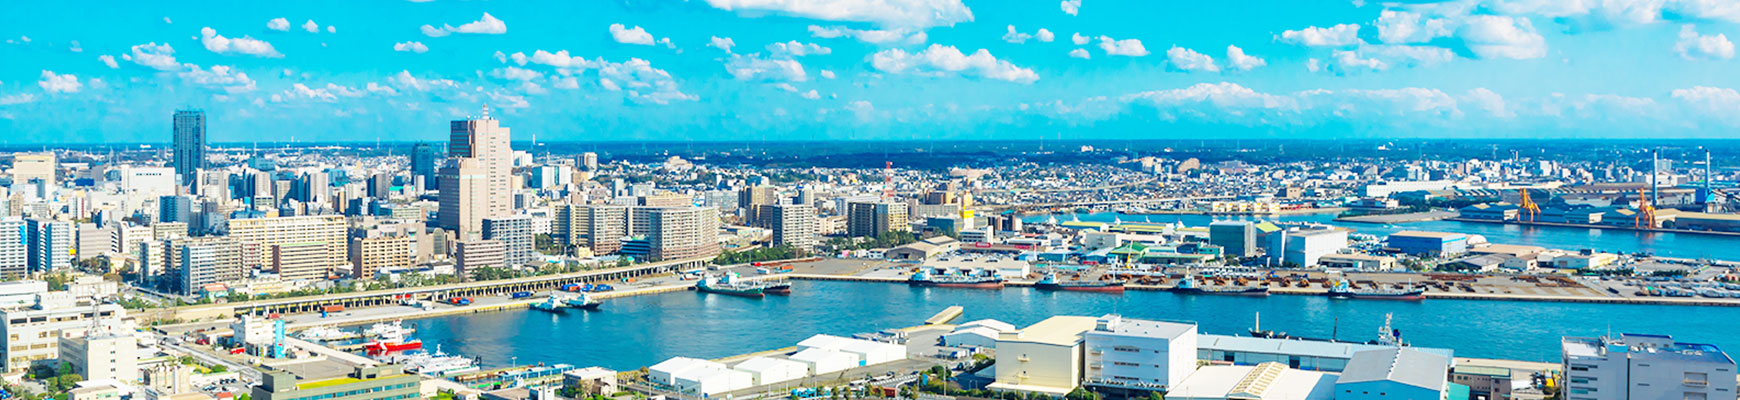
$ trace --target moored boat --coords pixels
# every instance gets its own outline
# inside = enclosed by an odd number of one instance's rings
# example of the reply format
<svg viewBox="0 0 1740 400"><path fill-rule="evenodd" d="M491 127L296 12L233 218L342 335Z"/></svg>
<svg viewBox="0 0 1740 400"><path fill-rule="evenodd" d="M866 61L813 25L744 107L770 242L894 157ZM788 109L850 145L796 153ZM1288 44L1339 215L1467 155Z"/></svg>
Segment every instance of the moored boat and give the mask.
<svg viewBox="0 0 1740 400"><path fill-rule="evenodd" d="M1174 293L1185 294L1224 295L1247 296L1269 296L1269 288L1265 286L1236 286L1204 287L1198 284L1194 276L1187 272L1177 285L1167 290Z"/></svg>
<svg viewBox="0 0 1740 400"><path fill-rule="evenodd" d="M584 293L582 293L577 296L569 298L564 302L567 306L584 310L596 310L601 306L602 302L589 296Z"/></svg>
<svg viewBox="0 0 1740 400"><path fill-rule="evenodd" d="M977 276L956 274L932 275L927 271L921 270L909 278L908 282L910 286L923 287L966 288L999 289L1004 286L1004 281L1001 277L989 276Z"/></svg>
<svg viewBox="0 0 1740 400"><path fill-rule="evenodd" d="M1361 299L1397 300L1417 301L1423 299L1424 289L1356 289L1345 279L1337 281L1329 290L1326 295L1332 298Z"/></svg>
<svg viewBox="0 0 1740 400"><path fill-rule="evenodd" d="M564 302L561 301L556 295L552 294L544 301L531 304L531 308L541 311L556 313L563 313Z"/></svg>
<svg viewBox="0 0 1740 400"><path fill-rule="evenodd" d="M790 295L792 292L792 285L786 281L781 281L780 282L768 283L763 289L764 293L772 295Z"/></svg>
<svg viewBox="0 0 1740 400"><path fill-rule="evenodd" d="M364 349L368 354L375 355L409 350L422 349L422 343L420 339L405 340L401 337L384 337L364 345Z"/></svg>
<svg viewBox="0 0 1740 400"><path fill-rule="evenodd" d="M1089 281L1062 281L1058 279L1055 272L1048 272L1042 279L1034 284L1034 287L1039 290L1087 291L1092 292L1111 292L1122 293L1125 289L1125 282L1121 280L1113 281L1087 282Z"/></svg>
<svg viewBox="0 0 1740 400"><path fill-rule="evenodd" d="M765 296L764 287L753 283L737 281L735 273L728 273L719 279L707 278L701 279L695 286L699 292L712 293L751 298L760 298Z"/></svg>

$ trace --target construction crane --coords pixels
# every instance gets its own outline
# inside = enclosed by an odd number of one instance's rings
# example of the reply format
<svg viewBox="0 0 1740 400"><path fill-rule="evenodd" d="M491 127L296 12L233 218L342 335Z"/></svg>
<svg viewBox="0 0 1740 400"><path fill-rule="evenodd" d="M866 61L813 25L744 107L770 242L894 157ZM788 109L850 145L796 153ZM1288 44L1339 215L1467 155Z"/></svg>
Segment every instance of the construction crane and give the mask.
<svg viewBox="0 0 1740 400"><path fill-rule="evenodd" d="M1653 199L1650 198L1643 188L1639 188L1639 202L1638 211L1634 217L1634 226L1638 228L1655 228L1655 209L1653 206Z"/></svg>
<svg viewBox="0 0 1740 400"><path fill-rule="evenodd" d="M1528 222L1535 222L1536 218L1540 212L1540 207L1531 199L1528 188L1524 188L1519 190L1521 191L1520 211L1519 220L1524 220Z"/></svg>

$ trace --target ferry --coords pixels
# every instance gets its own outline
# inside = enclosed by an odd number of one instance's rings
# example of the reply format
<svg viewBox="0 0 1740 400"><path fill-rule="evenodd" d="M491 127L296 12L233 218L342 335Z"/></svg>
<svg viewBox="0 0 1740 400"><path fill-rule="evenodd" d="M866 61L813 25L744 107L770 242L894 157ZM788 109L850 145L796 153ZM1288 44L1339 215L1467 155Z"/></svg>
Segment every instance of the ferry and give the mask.
<svg viewBox="0 0 1740 400"><path fill-rule="evenodd" d="M1048 272L1041 280L1036 282L1034 287L1039 290L1087 291L1092 292L1107 292L1122 293L1125 289L1125 282L1121 280L1115 281L1090 282L1080 281L1060 281L1055 272Z"/></svg>
<svg viewBox="0 0 1740 400"><path fill-rule="evenodd" d="M596 310L601 306L602 302L593 298L592 298L584 293L581 293L577 296L569 298L564 302L567 306L584 310Z"/></svg>
<svg viewBox="0 0 1740 400"><path fill-rule="evenodd" d="M1328 291L1326 295L1332 298L1394 300L1419 301L1424 299L1424 289L1354 289L1349 281L1345 279L1340 279Z"/></svg>
<svg viewBox="0 0 1740 400"><path fill-rule="evenodd" d="M449 355L442 352L438 345L433 353L423 352L411 354L400 354L377 358L385 362L404 365L406 372L420 374L435 377L441 377L481 371L475 360L457 355Z"/></svg>
<svg viewBox="0 0 1740 400"><path fill-rule="evenodd" d="M695 286L698 292L707 293L714 293L734 296L754 298L761 298L765 296L764 287L753 283L738 281L736 273L728 273L717 279L703 277Z"/></svg>
<svg viewBox="0 0 1740 400"><path fill-rule="evenodd" d="M928 271L922 269L910 277L908 281L909 285L917 287L977 288L984 289L1001 289L1004 285L1004 281L1001 277L989 276L976 276L952 274L934 276Z"/></svg>
<svg viewBox="0 0 1740 400"><path fill-rule="evenodd" d="M530 307L536 310L554 313L563 313L564 302L558 299L556 295L552 294L545 301L541 302L533 303Z"/></svg>
<svg viewBox="0 0 1740 400"><path fill-rule="evenodd" d="M1199 285L1193 274L1186 272L1185 277L1174 287L1168 290L1173 293L1186 294L1226 295L1243 296L1269 296L1269 288L1265 286L1241 287L1236 286L1230 287L1204 287Z"/></svg>

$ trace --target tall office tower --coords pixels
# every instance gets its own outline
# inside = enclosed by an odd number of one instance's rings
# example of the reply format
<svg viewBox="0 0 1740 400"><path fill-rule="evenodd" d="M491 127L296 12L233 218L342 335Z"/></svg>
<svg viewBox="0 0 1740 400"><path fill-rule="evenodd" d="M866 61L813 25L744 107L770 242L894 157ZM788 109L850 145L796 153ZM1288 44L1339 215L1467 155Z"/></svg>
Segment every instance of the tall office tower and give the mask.
<svg viewBox="0 0 1740 400"><path fill-rule="evenodd" d="M31 271L40 272L60 271L71 268L73 255L74 237L73 224L67 221L60 221L34 218L27 220L27 224L29 267Z"/></svg>
<svg viewBox="0 0 1740 400"><path fill-rule="evenodd" d="M478 218L505 217L511 215L511 163L512 153L508 128L500 126L499 121L492 118L486 104L480 117L475 119L452 121L450 125L450 141L448 147L448 158L476 158L486 180L485 189L482 193L484 206Z"/></svg>
<svg viewBox="0 0 1740 400"><path fill-rule="evenodd" d="M585 171L592 171L597 169L598 165L598 155L593 152L586 152L579 155L577 166Z"/></svg>
<svg viewBox="0 0 1740 400"><path fill-rule="evenodd" d="M28 275L28 238L25 221L17 216L0 218L0 279L21 279Z"/></svg>
<svg viewBox="0 0 1740 400"><path fill-rule="evenodd" d="M178 177L178 183L191 186L197 179L197 171L206 168L205 146L206 142L206 124L205 116L202 110L179 110L174 113L173 122L174 135L172 164Z"/></svg>
<svg viewBox="0 0 1740 400"><path fill-rule="evenodd" d="M422 177L425 190L437 189L437 175L441 160L437 147L430 143L418 143L413 146L411 157L410 171L414 184L416 178Z"/></svg>
<svg viewBox="0 0 1740 400"><path fill-rule="evenodd" d="M739 194L738 205L739 212L743 217L743 225L768 228L770 226L760 214L761 205L778 204L778 195L776 187L765 185L759 185L743 189Z"/></svg>
<svg viewBox="0 0 1740 400"><path fill-rule="evenodd" d="M488 179L485 171L478 159L463 157L450 159L440 171L441 186L437 224L440 228L454 231L460 241L481 240L482 221L487 215Z"/></svg>
<svg viewBox="0 0 1740 400"><path fill-rule="evenodd" d="M669 260L699 257L711 257L719 254L720 249L717 240L719 220L716 208L687 207L689 208L665 208L653 209L649 221L648 241L651 248L649 258L656 260Z"/></svg>
<svg viewBox="0 0 1740 400"><path fill-rule="evenodd" d="M161 196L158 200L158 207L157 222L182 222L191 223L195 212L193 198L189 196L178 196Z"/></svg>
<svg viewBox="0 0 1740 400"><path fill-rule="evenodd" d="M906 204L897 202L875 203L855 203L848 203L847 217L848 235L856 237L874 237L889 232L910 230L908 211Z"/></svg>
<svg viewBox="0 0 1740 400"><path fill-rule="evenodd" d="M805 252L811 251L818 243L816 232L817 217L814 206L803 204L765 206L770 208L773 228L773 246L789 246Z"/></svg>
<svg viewBox="0 0 1740 400"><path fill-rule="evenodd" d="M534 251L531 217L524 215L517 215L508 217L496 218L487 218L483 220L483 239L503 242L504 247L504 262L510 266L528 265L533 259Z"/></svg>
<svg viewBox="0 0 1740 400"><path fill-rule="evenodd" d="M216 283L230 284L245 277L243 244L228 237L217 237L185 240L179 243L176 250L178 268L177 285L180 293L188 295L201 293L206 285Z"/></svg>
<svg viewBox="0 0 1740 400"><path fill-rule="evenodd" d="M377 199L386 199L390 197L392 185L392 175L388 173L382 172L371 175L368 179L367 188L368 196Z"/></svg>

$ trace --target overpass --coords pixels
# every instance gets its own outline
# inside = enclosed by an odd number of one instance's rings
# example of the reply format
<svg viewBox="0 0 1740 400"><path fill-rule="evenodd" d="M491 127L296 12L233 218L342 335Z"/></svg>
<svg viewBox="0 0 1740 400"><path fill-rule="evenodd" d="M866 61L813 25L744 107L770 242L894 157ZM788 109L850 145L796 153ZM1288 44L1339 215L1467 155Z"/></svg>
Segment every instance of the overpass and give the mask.
<svg viewBox="0 0 1740 400"><path fill-rule="evenodd" d="M135 314L149 318L154 315L157 319L175 318L187 320L205 318L227 318L240 315L255 315L275 313L286 314L317 312L326 306L337 305L352 308L392 305L407 299L437 301L455 297L487 297L523 291L542 291L555 290L567 284L604 283L621 282L625 279L666 274L706 266L714 258L709 257L666 261L622 267L563 274L488 281L466 282L434 286L399 288L393 289L217 304L194 305L140 312Z"/></svg>

